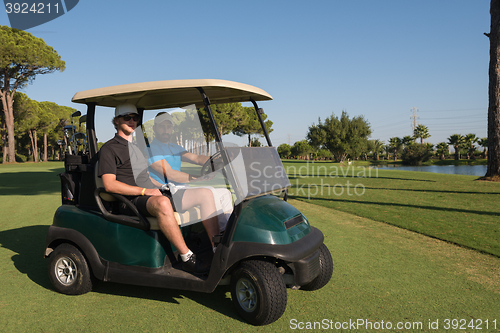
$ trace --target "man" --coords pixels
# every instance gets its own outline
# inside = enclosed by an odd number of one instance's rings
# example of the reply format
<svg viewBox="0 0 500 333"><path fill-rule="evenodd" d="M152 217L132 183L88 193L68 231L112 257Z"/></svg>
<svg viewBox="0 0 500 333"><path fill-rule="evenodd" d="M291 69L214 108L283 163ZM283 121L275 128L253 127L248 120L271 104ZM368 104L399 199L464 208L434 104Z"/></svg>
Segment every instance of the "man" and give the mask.
<svg viewBox="0 0 500 333"><path fill-rule="evenodd" d="M146 216L152 216L157 218L159 227L166 237L179 252L182 262L182 269L194 273L203 273L209 271L209 266L198 259L187 246L174 216L171 201L168 197L163 195L152 181L146 168L134 176L133 165L129 151L129 147L134 148L132 141L132 135L137 126L138 114L136 107L131 104L120 104L115 109L115 116L112 121L116 130L115 137L104 144L100 150L98 177L101 177L106 191L124 195L135 204L139 211ZM139 159L145 159L140 152L132 158ZM211 230L218 230L211 226Z"/></svg>
<svg viewBox="0 0 500 333"><path fill-rule="evenodd" d="M231 192L224 188L219 188L215 189L209 186L195 187L188 187L183 185L186 183L204 179L181 171L181 161L187 162L198 165L203 165L209 160L209 156L198 155L188 152L182 147L171 142L172 135L174 126L172 116L165 112L160 112L155 118L153 127L154 133L154 139L150 146L149 153L150 173L152 178L160 183L165 184L174 185L174 202L177 206L181 202L180 210L185 210L195 206L199 206L201 211L201 217L203 222L211 220L218 221L220 230L224 229L233 209ZM210 225L215 222L209 222Z"/></svg>

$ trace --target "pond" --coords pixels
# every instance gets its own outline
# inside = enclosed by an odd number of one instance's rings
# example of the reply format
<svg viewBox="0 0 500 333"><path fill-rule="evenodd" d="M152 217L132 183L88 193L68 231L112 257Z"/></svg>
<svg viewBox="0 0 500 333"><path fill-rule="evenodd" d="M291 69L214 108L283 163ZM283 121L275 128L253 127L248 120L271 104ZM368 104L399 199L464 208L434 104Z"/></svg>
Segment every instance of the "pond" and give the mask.
<svg viewBox="0 0 500 333"><path fill-rule="evenodd" d="M372 166L382 169L386 169L391 168L404 171L418 171L439 173L448 174L470 175L477 176L484 176L486 173L487 165L471 165L473 166L466 165L462 165L458 166L454 165L448 165L440 166L442 165L420 166L412 166L390 165L382 165L378 166Z"/></svg>

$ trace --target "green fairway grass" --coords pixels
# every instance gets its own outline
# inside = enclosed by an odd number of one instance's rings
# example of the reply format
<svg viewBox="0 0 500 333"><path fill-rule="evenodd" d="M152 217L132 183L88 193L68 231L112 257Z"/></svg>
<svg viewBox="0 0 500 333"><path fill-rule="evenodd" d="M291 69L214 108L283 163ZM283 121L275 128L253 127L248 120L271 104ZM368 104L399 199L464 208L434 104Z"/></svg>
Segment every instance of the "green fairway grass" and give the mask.
<svg viewBox="0 0 500 333"><path fill-rule="evenodd" d="M500 256L500 183L477 181L475 176L450 175L425 172L416 172L376 169L365 166L358 167L352 166L341 167L337 164L324 162L286 161L285 165L293 187L289 191L290 197L383 222L498 256Z"/></svg>
<svg viewBox="0 0 500 333"><path fill-rule="evenodd" d="M327 206L326 200L301 198L289 201L307 216L312 225L322 230L334 261L333 279L322 289L312 292L288 289L288 304L284 315L273 324L263 327L254 327L242 321L231 303L228 287L219 287L211 294L103 283L96 286L92 292L78 296L67 296L52 291L47 272L47 262L43 257L45 237L55 209L60 205L60 186L57 174L63 170L61 163L49 163L0 166L0 261L0 332L248 332L333 331L344 332L500 332L500 258L445 242L381 222L347 213ZM438 178L411 172L399 175L393 171L377 178L380 183L365 184L373 191L399 196L399 191L420 194L430 190L420 183L441 182ZM459 195L482 196L478 192L496 193L495 187L485 187L478 182L479 189L473 190L468 184L460 186L452 178L448 183L456 186L446 192L443 185L437 192L443 195L454 194L454 198L463 204L468 202ZM450 204L456 214L473 215L483 211L483 216L497 215L498 207L490 208L488 201L473 209ZM414 213L404 212L406 216L420 216L418 205L399 204L400 208L413 209ZM386 215L403 214L380 202ZM335 329L335 325L348 325L352 322L361 324L355 328ZM390 322L393 329L369 329L371 325L387 327ZM440 207L442 203L435 200L425 205ZM465 322L464 329L452 329L454 323L459 325ZM395 329L399 322L410 329ZM392 186L397 181L405 191ZM437 331L428 327L438 324ZM355 202L339 203L355 206ZM372 194L371 202L378 196ZM357 206L369 206L361 203Z"/></svg>

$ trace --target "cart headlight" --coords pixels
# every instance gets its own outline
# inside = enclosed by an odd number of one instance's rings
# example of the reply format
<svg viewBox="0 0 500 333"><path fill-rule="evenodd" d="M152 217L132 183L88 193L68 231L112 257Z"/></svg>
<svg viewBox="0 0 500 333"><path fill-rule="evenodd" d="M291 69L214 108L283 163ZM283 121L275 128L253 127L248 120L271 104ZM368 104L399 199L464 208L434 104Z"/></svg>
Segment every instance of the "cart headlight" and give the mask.
<svg viewBox="0 0 500 333"><path fill-rule="evenodd" d="M307 220L303 214L300 214L284 222L285 226L287 230L301 223L306 222L306 224L308 224Z"/></svg>

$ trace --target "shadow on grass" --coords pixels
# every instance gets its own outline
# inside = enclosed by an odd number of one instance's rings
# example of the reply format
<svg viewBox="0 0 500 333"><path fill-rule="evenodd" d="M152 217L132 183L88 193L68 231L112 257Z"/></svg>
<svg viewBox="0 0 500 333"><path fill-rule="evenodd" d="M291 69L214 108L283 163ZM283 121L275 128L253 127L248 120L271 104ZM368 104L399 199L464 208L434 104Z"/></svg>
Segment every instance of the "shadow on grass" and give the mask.
<svg viewBox="0 0 500 333"><path fill-rule="evenodd" d="M230 298L226 298L226 293L230 291L229 286L218 286L213 293L207 293L178 290L129 285L107 282L99 282L93 291L102 294L130 297L141 299L145 299L175 304L179 304L178 300L189 299L207 308L231 318L246 323L239 315ZM193 318L197 315L193 314Z"/></svg>
<svg viewBox="0 0 500 333"><path fill-rule="evenodd" d="M50 172L8 172L0 173L0 196L7 195L28 195L51 194L58 192L60 192L60 179L57 175L65 170L63 168L55 168L48 171Z"/></svg>
<svg viewBox="0 0 500 333"><path fill-rule="evenodd" d="M473 214L484 215L499 216L500 218L500 213L496 212L490 212L473 210L461 209L446 207L425 206L421 205L417 205L403 204L382 202L364 201L351 200L341 199L314 197L300 196L289 195L289 198L299 200L305 201L311 203L316 203L313 201L326 201L331 202L352 203L366 205L388 206L399 207L403 207L419 209L435 210L440 211L456 212Z"/></svg>
<svg viewBox="0 0 500 333"><path fill-rule="evenodd" d="M476 192L470 191L459 191L437 190L427 189L395 188L374 187L368 186L363 186L364 189L377 190L403 191L416 192L430 192L434 193L455 194L483 194L487 195L496 194L500 194L500 192L488 192L480 191ZM338 185L341 186L344 184L302 184L300 185L291 185L289 191L293 189L299 192L303 192L312 188L316 189L319 188L328 188L326 189L332 188Z"/></svg>
<svg viewBox="0 0 500 333"><path fill-rule="evenodd" d="M426 179L420 179L410 178L392 177L379 176L375 177L370 177L373 178L380 179L397 180L412 181L427 182L431 182L435 183L437 181ZM370 178L369 176L368 178Z"/></svg>
<svg viewBox="0 0 500 333"><path fill-rule="evenodd" d="M16 253L11 258L15 266L22 274L26 274L32 281L46 289L50 289L50 283L47 272L47 264L44 259L45 239L49 226L43 225L36 225L15 229L5 230L0 232L0 243L1 247L6 248Z"/></svg>
<svg viewBox="0 0 500 333"><path fill-rule="evenodd" d="M445 193L448 194L483 194L487 195L496 194L500 194L500 192L488 192L480 191L476 192L470 191L451 191L441 190L419 189L415 189L393 188L388 188L376 187L364 186L365 189L380 190L400 191L421 192Z"/></svg>
<svg viewBox="0 0 500 333"><path fill-rule="evenodd" d="M15 252L11 259L19 272L28 276L33 282L46 289L53 290L48 275L48 260L44 259L45 241L49 226L45 225L36 225L2 231L0 231L0 246ZM195 292L129 285L107 282L100 282L93 288L93 292L105 294L153 300L175 304L179 304L178 299L187 298L197 303L231 318L244 322L238 314L230 298L226 298L226 294L229 290L228 286L217 287L215 291L211 294Z"/></svg>
<svg viewBox="0 0 500 333"><path fill-rule="evenodd" d="M323 177L324 178L339 178L339 179L343 178L364 179L364 178L373 179L384 179L393 180L412 181L427 182L431 182L435 183L437 181L425 179L406 178L396 177L386 177L382 176L368 177L364 177L353 175L345 175L332 176L328 175L308 174L300 174L298 175L294 174L293 176L289 174L287 174L287 175L290 180L295 179L312 178L314 177L319 178Z"/></svg>

